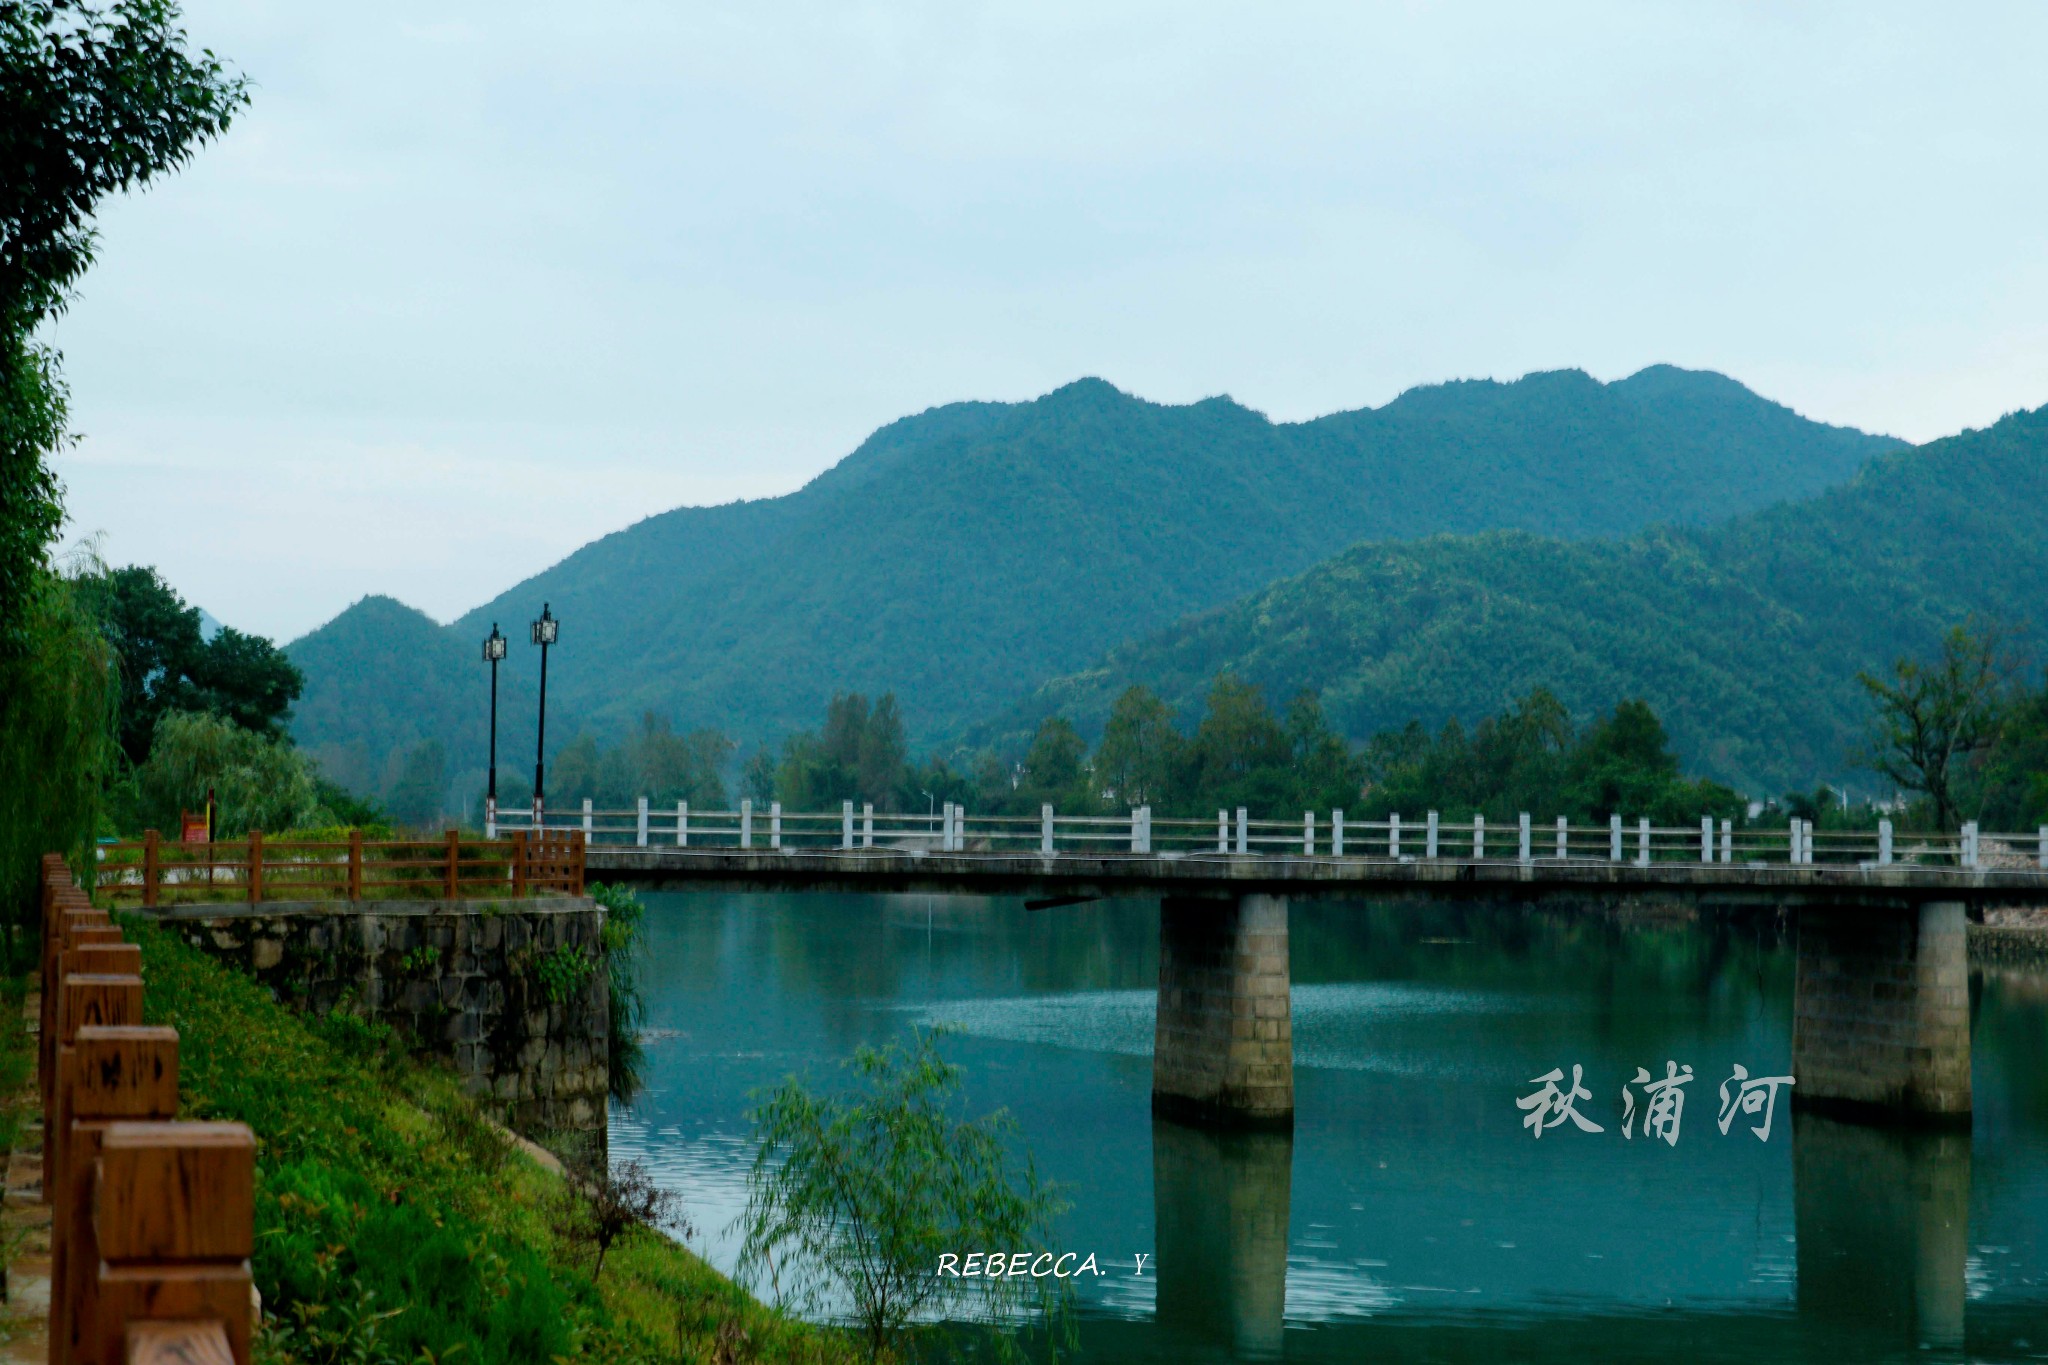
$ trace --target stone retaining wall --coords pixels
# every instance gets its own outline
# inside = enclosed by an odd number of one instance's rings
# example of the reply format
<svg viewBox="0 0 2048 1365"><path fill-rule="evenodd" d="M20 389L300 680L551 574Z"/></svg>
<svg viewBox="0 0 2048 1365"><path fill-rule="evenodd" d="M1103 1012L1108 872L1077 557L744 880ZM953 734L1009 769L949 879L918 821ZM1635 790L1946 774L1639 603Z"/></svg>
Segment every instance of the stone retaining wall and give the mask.
<svg viewBox="0 0 2048 1365"><path fill-rule="evenodd" d="M195 946L251 975L294 1009L322 1014L337 1008L389 1024L424 1051L448 1060L468 1091L512 1128L526 1134L572 1131L594 1134L603 1149L608 1096L608 980L601 943L604 911L586 896L492 900L187 904L150 912Z"/></svg>

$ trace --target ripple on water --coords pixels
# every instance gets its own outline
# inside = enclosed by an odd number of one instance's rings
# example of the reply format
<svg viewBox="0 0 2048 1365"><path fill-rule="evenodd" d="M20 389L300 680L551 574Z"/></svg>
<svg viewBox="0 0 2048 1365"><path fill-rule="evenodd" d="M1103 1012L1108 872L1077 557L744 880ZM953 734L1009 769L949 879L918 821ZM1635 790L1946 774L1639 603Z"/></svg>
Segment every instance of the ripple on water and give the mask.
<svg viewBox="0 0 2048 1365"><path fill-rule="evenodd" d="M1506 993L1393 983L1296 985L1291 994L1296 1067L1406 1075L1498 1080L1514 1073L1484 1064L1476 1054L1444 1049L1441 1031L1448 1020L1523 1012L1549 1005ZM970 1036L1006 1042L1144 1057L1153 1053L1156 992L1140 989L968 999L884 1006L913 1015L920 1024L952 1027Z"/></svg>

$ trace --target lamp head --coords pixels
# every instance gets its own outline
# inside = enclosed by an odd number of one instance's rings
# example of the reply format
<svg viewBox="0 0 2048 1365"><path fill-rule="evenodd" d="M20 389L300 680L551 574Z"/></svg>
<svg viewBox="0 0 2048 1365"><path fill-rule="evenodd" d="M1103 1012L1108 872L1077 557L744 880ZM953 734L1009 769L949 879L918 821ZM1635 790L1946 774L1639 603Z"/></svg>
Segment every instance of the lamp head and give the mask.
<svg viewBox="0 0 2048 1365"><path fill-rule="evenodd" d="M506 657L506 640L499 631L497 624L494 621L492 632L483 642L483 659L488 662L500 661Z"/></svg>
<svg viewBox="0 0 2048 1365"><path fill-rule="evenodd" d="M545 646L557 643L558 621L552 617L548 604L544 603L543 614L532 623L532 643Z"/></svg>

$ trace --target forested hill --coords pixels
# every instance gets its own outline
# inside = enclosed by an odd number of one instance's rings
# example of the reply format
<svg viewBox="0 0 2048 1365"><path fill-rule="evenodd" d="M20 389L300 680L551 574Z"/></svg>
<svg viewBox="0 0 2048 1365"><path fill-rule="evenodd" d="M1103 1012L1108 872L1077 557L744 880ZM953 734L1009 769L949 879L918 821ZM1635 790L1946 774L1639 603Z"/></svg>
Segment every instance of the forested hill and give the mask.
<svg viewBox="0 0 2048 1365"><path fill-rule="evenodd" d="M1181 407L1145 403L1095 379L1076 382L1029 403L945 406L889 425L799 492L782 498L662 513L594 543L428 639L411 619L400 635L418 654L394 670L390 640L357 616L391 627L396 604L367 600L290 648L308 677L294 730L339 779L371 791L390 779L392 746L437 735L459 769L480 767L484 735L478 640L495 620L518 638L545 598L564 622L550 677L551 733L617 728L650 708L684 726L715 725L746 741L809 725L834 689L898 692L916 739L948 733L1126 640L1294 573L1356 541L1508 527L1564 537L1616 536L1662 521L1702 523L1837 484L1896 441L1810 422L1719 375L1659 367L1604 385L1575 370L1415 389L1381 408L1280 425L1223 397ZM535 651L517 638L506 668L506 713L528 722ZM468 699L444 716L443 698Z"/></svg>
<svg viewBox="0 0 2048 1365"><path fill-rule="evenodd" d="M1187 714L1207 680L1226 667L1281 700L1303 686L1318 690L1333 721L1356 738L1419 717L1433 727L1454 716L1469 724L1541 684L1583 718L1633 696L1651 702L1687 763L1761 797L1828 776L1860 780L1848 758L1867 710L1854 673L1934 649L1939 632L1971 615L2029 628L2037 653L2048 621L2048 407L1870 462L1849 485L1708 529L1652 530L1620 541L1574 542L1509 531L1357 546L1300 575L1112 652L1102 667L1054 681L989 729L991 735L1025 734L1042 714L1058 710L1090 729L1128 682L1146 682Z"/></svg>

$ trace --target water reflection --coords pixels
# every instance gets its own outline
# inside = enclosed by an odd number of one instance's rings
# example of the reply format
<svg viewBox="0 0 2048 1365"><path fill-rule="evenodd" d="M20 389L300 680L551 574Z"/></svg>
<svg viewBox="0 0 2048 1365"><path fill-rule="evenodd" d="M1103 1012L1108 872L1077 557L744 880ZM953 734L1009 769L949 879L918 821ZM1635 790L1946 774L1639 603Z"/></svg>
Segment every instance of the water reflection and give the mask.
<svg viewBox="0 0 2048 1365"><path fill-rule="evenodd" d="M1061 1244L1101 1255L1112 1273L1082 1285L1082 1359L1120 1364L1235 1359L1585 1362L1665 1357L1734 1362L1924 1360L1966 1349L1974 1359L2037 1358L2048 1343L2048 990L2035 978L1985 976L1974 1040L1977 1113L1970 1138L1866 1130L1780 1109L1769 1141L1715 1130L1715 1086L1738 1061L1759 1076L1789 1069L1793 950L1783 935L1738 925L1644 925L1471 907L1298 905L1293 916L1297 1113L1294 1135L1218 1135L1155 1122L1150 1111L1151 1000L1157 977L1157 907L1125 902L1031 915L1015 903L916 898L651 896L642 969L649 996L651 1090L615 1120L614 1155L643 1157L686 1201L712 1262L729 1268L738 1248L719 1233L744 1201L751 1092L798 1072L825 1089L844 1082L840 1058L920 1024L949 1024L972 1113L1009 1108L1043 1173L1067 1188ZM1699 1074L1678 1146L1620 1139L1622 1081L1670 1058ZM1605 1133L1528 1136L1514 1103L1533 1075L1581 1062ZM1144 1279L1128 1274L1136 1252L1156 1257Z"/></svg>
<svg viewBox="0 0 2048 1365"><path fill-rule="evenodd" d="M1158 1321L1194 1358L1264 1360L1280 1358L1285 1307L1294 1137L1292 1132L1215 1132L1155 1118L1152 1129Z"/></svg>
<svg viewBox="0 0 2048 1365"><path fill-rule="evenodd" d="M1799 1315L1812 1334L1838 1343L1852 1337L1875 1349L1961 1348L1964 1338L1971 1167L1970 1135L1966 1133L1929 1133L1868 1127L1798 1112L1793 1132Z"/></svg>

